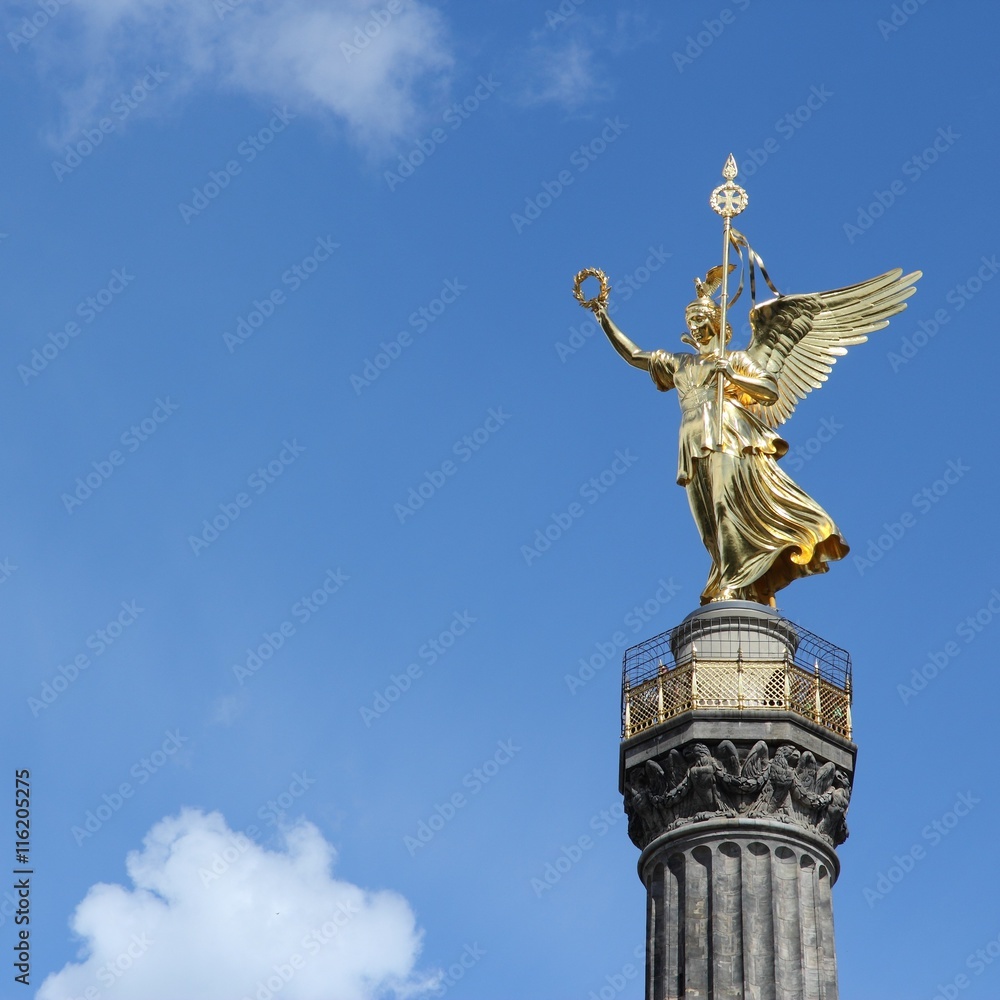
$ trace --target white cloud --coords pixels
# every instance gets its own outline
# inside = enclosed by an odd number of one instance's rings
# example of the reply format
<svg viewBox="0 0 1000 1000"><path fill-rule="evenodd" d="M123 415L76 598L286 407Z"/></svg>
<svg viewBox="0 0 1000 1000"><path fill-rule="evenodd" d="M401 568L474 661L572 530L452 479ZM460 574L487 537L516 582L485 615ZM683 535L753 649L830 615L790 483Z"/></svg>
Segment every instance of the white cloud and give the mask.
<svg viewBox="0 0 1000 1000"><path fill-rule="evenodd" d="M594 53L590 45L581 40L573 40L556 48L537 45L525 53L524 85L521 96L524 104L556 103L568 109L575 109L606 93L607 89L594 66Z"/></svg>
<svg viewBox="0 0 1000 1000"><path fill-rule="evenodd" d="M286 103L294 110L336 117L355 141L378 150L400 137L410 138L430 98L439 105L453 63L443 16L423 0L396 0L372 3L367 0L83 0L64 9L58 26L40 33L30 44L46 75L62 92L66 118L55 140L63 142L107 113L112 101L153 63L169 74L169 82L142 112L162 106L168 92L175 97L198 85L252 94L266 101Z"/></svg>
<svg viewBox="0 0 1000 1000"><path fill-rule="evenodd" d="M248 704L249 700L248 695L245 689L241 689L237 694L222 696L214 703L211 721L216 724L230 726L242 715Z"/></svg>
<svg viewBox="0 0 1000 1000"><path fill-rule="evenodd" d="M185 810L156 824L145 838L143 848L128 855L127 870L133 886L95 884L73 914L72 928L84 941L81 958L44 980L37 1000L99 999L111 995L116 1000L372 1000L376 997L421 995L436 981L414 975L421 936L406 900L390 891L369 892L331 876L334 851L313 825L303 822L285 832L285 850L268 851L241 833L230 830L220 814Z"/></svg>
<svg viewBox="0 0 1000 1000"><path fill-rule="evenodd" d="M514 75L521 83L519 98L524 105L556 104L569 111L575 111L595 101L604 101L614 95L607 55L618 57L641 45L648 44L658 33L658 28L650 22L646 3L640 2L633 9L619 8L612 17L605 13L588 15L566 1L547 12L545 26L530 32L530 42L513 59Z"/></svg>

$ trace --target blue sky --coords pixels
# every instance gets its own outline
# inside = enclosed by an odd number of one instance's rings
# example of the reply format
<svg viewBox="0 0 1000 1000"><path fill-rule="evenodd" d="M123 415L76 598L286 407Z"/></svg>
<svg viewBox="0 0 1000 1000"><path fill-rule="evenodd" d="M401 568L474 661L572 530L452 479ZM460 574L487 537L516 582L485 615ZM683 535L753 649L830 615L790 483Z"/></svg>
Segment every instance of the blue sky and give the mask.
<svg viewBox="0 0 1000 1000"><path fill-rule="evenodd" d="M798 582L779 596L788 617L853 654L859 764L835 905L842 994L855 998L996 997L1000 984L993 766L1000 589L994 524L996 406L990 380L1000 252L991 221L997 141L996 6L988 3L706 4L273 0L2 2L4 336L0 341L3 488L0 605L5 623L7 816L12 829L14 770L29 769L32 801L31 991L39 996L240 1000L285 969L276 997L327 1000L392 996L640 998L644 899L617 792L620 664L624 648L671 627L696 606L709 566L675 477L677 404L617 357L570 295L572 275L586 265L608 271L617 323L643 348L677 348L693 278L719 262L720 225L706 201L731 150L751 204L739 221L783 293L848 286L897 266L925 273L908 311L845 358L788 423L786 468L835 518L854 551L825 577ZM530 552L540 531L568 523L546 552ZM8 957L15 939L9 895L0 926Z"/></svg>

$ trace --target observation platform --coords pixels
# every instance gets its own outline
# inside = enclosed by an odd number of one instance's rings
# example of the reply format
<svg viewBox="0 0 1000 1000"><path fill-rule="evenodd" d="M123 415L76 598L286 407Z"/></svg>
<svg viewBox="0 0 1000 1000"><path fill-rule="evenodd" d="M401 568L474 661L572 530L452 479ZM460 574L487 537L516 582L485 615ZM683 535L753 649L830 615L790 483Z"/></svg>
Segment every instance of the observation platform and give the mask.
<svg viewBox="0 0 1000 1000"><path fill-rule="evenodd" d="M740 600L711 604L692 613L679 626L628 649L624 658L622 697L622 740L626 740L691 710L736 711L746 714L791 712L849 741L852 736L851 707L851 663L849 653L760 605Z"/></svg>

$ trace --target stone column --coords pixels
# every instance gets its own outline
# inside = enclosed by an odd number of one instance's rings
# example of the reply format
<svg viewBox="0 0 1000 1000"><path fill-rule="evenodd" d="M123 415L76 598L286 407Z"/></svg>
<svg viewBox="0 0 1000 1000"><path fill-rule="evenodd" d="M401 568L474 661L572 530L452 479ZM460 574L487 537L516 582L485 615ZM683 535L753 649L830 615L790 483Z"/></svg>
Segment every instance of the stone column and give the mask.
<svg viewBox="0 0 1000 1000"><path fill-rule="evenodd" d="M746 602L724 602L697 612L661 639L653 672L645 681L626 675L625 698L640 708L656 703L658 715L637 732L626 732L621 755L622 785L632 840L642 849L638 871L647 891L646 1000L836 1000L838 994L831 889L840 869L834 848L848 836L845 820L857 750L844 731L844 694L849 700L849 679L838 690L836 670L822 679L818 665L800 663L804 632L769 609ZM774 690L784 691L784 701L775 701ZM828 647L810 644L809 654Z"/></svg>

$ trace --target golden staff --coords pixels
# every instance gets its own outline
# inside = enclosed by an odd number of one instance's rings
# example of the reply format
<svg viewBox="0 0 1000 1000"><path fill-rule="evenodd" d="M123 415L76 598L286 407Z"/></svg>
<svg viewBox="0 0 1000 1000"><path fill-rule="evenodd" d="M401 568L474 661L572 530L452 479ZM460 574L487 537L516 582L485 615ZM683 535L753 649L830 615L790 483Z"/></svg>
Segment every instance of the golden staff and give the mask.
<svg viewBox="0 0 1000 1000"><path fill-rule="evenodd" d="M738 172L735 158L730 153L721 172L727 183L714 189L709 202L712 209L723 218L724 222L722 271L718 344L718 353L720 360L725 360L725 336L728 293L729 251L731 236L731 219L742 212L748 205L748 194L743 188L735 184L734 180ZM720 370L718 380L719 446L723 445L724 424L723 417L725 376Z"/></svg>

